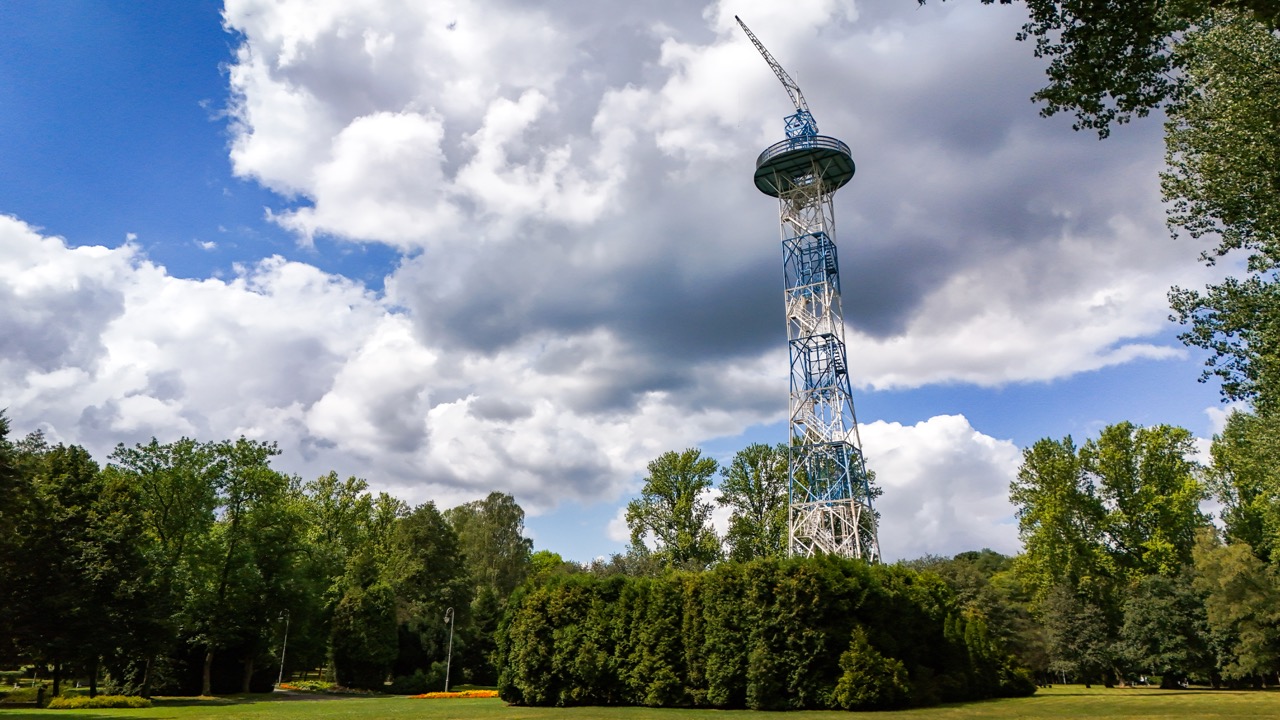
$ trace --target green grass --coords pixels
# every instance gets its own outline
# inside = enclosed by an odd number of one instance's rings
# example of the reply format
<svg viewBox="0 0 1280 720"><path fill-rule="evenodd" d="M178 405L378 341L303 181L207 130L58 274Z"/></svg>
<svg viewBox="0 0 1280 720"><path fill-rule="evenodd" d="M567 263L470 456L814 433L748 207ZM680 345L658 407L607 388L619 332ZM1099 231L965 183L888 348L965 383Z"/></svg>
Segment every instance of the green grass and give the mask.
<svg viewBox="0 0 1280 720"><path fill-rule="evenodd" d="M242 718L272 720L364 720L410 718L417 720L629 720L835 720L851 715L843 712L796 712L784 713L634 708L512 708L497 700L415 700L399 697L322 697L318 699L287 700L273 696L252 696L244 698L192 699L159 699L154 708L131 710L52 710L0 709L0 720L20 720L148 718L158 720L238 720ZM1280 691L1221 691L1199 690L1165 691L1152 688L1114 689L1055 686L1029 698L991 701L896 712L870 714L866 717L890 719L927 718L931 720L1073 718L1096 718L1188 720L1206 718L1280 718Z"/></svg>

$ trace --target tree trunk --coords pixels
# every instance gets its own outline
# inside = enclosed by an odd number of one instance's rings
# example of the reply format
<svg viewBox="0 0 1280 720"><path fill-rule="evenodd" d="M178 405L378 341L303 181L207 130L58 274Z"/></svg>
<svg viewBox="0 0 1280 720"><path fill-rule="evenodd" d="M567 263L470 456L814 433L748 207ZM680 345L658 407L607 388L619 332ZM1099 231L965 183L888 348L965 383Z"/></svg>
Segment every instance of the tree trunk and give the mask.
<svg viewBox="0 0 1280 720"><path fill-rule="evenodd" d="M1177 678L1171 674L1165 674L1161 676L1160 689L1178 689Z"/></svg>
<svg viewBox="0 0 1280 720"><path fill-rule="evenodd" d="M89 693L89 697L93 698L97 696L97 689L99 662L99 657L95 656L90 663Z"/></svg>
<svg viewBox="0 0 1280 720"><path fill-rule="evenodd" d="M152 656L148 656L144 664L144 669L140 693L142 697L150 699L151 671L153 660Z"/></svg>
<svg viewBox="0 0 1280 720"><path fill-rule="evenodd" d="M206 654L203 670L202 679L202 685L201 696L212 696L211 677L211 672L214 656L213 648L209 648Z"/></svg>
<svg viewBox="0 0 1280 720"><path fill-rule="evenodd" d="M243 665L244 669L243 673L241 693L247 694L251 692L251 679L254 668L254 659L252 654L246 653Z"/></svg>
<svg viewBox="0 0 1280 720"><path fill-rule="evenodd" d="M62 676L62 669L60 661L55 659L53 666L53 675L52 696L57 698L60 694L60 687Z"/></svg>

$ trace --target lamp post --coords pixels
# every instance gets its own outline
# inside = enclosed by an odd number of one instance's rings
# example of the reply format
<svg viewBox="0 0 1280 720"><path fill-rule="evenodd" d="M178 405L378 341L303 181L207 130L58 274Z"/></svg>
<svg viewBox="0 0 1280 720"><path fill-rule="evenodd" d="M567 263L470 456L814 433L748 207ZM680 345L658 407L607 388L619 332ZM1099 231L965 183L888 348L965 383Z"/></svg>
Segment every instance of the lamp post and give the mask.
<svg viewBox="0 0 1280 720"><path fill-rule="evenodd" d="M289 627L290 615L289 610L284 610L281 616L285 621L285 627L284 636L282 642L280 664L279 674L276 686L279 687L283 682L283 673L285 665L285 655L287 647L287 640Z"/></svg>
<svg viewBox="0 0 1280 720"><path fill-rule="evenodd" d="M451 666L452 638L453 634L454 614L454 609L450 606L445 613L445 621L449 623L449 636L447 658L446 669L445 692L448 692L449 686L449 681Z"/></svg>

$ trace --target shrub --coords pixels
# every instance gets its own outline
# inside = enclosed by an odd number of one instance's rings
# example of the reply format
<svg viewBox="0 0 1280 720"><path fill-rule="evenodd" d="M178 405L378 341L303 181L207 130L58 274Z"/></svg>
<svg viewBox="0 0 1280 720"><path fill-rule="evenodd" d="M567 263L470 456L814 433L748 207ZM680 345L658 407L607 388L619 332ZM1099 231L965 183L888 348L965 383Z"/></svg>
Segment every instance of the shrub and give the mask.
<svg viewBox="0 0 1280 720"><path fill-rule="evenodd" d="M411 675L395 677L387 689L388 693L400 695L419 695L441 690L444 685L446 668L445 663L433 662L429 672L418 669Z"/></svg>
<svg viewBox="0 0 1280 720"><path fill-rule="evenodd" d="M48 709L105 709L128 708L146 708L151 707L151 700L136 696L114 695L100 695L92 698L86 696L66 697L53 698L48 705Z"/></svg>
<svg viewBox="0 0 1280 720"><path fill-rule="evenodd" d="M35 703L38 698L38 686L31 686L11 691L0 699L0 704L24 704ZM46 687L46 697L48 697L49 692Z"/></svg>
<svg viewBox="0 0 1280 720"><path fill-rule="evenodd" d="M1007 669L1001 673L1000 693L1001 697L1029 697L1037 691L1037 684L1031 671L1025 668Z"/></svg>
<svg viewBox="0 0 1280 720"><path fill-rule="evenodd" d="M295 680L289 682L280 684L278 687L283 690L324 693L331 692L335 687L335 683L321 680Z"/></svg>
<svg viewBox="0 0 1280 720"><path fill-rule="evenodd" d="M938 578L897 567L875 566L838 557L724 563L704 573L674 573L660 578L553 576L513 594L499 631L499 694L508 703L519 705L638 705L770 709L885 708L1026 693L1027 683L977 620L964 619L953 591Z"/></svg>
<svg viewBox="0 0 1280 720"><path fill-rule="evenodd" d="M863 628L857 628L853 631L849 649L840 657L840 668L842 672L837 682L832 698L836 705L845 710L874 710L895 708L906 704L909 694L906 669L900 661L886 657L872 647Z"/></svg>

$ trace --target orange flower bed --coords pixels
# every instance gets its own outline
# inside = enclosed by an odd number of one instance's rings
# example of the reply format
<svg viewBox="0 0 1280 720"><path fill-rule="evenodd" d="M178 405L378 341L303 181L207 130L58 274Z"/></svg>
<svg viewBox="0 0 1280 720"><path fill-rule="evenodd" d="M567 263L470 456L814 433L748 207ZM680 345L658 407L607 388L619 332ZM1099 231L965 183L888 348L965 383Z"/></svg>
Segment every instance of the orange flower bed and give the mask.
<svg viewBox="0 0 1280 720"><path fill-rule="evenodd" d="M465 690L467 691L445 692L432 692L410 696L409 697L415 699L443 699L462 698L466 699L487 698L497 698L499 693L495 690Z"/></svg>

